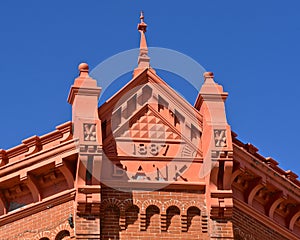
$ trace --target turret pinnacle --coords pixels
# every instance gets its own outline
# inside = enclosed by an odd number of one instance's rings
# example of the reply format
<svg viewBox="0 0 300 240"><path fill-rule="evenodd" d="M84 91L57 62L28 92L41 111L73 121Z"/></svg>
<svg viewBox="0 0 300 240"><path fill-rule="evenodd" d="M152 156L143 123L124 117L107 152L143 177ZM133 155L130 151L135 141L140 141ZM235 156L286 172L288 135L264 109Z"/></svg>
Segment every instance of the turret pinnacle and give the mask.
<svg viewBox="0 0 300 240"><path fill-rule="evenodd" d="M144 21L143 11L142 13L141 11L140 20L141 21L138 25L138 30L139 30L141 34L140 45L140 51L143 50L147 53L148 53L148 51L145 35L146 30L147 26L147 25Z"/></svg>
<svg viewBox="0 0 300 240"><path fill-rule="evenodd" d="M138 25L138 31L139 31L141 35L140 40L140 50L138 60L138 66L135 70L134 76L135 74L141 70L145 69L150 67L150 59L148 55L148 49L145 34L147 26L147 25L144 21L144 16L142 10L141 12L140 18L140 22Z"/></svg>

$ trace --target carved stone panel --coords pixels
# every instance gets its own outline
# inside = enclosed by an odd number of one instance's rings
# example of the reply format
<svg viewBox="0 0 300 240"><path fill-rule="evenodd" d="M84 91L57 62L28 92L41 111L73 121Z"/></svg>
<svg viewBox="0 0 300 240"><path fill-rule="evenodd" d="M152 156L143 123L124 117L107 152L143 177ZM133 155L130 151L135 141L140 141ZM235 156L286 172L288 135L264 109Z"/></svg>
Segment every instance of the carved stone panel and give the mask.
<svg viewBox="0 0 300 240"><path fill-rule="evenodd" d="M215 129L214 131L214 135L215 147L225 147L227 146L226 135L226 130L224 129Z"/></svg>
<svg viewBox="0 0 300 240"><path fill-rule="evenodd" d="M96 124L92 123L84 123L83 126L84 137L84 141L96 141Z"/></svg>

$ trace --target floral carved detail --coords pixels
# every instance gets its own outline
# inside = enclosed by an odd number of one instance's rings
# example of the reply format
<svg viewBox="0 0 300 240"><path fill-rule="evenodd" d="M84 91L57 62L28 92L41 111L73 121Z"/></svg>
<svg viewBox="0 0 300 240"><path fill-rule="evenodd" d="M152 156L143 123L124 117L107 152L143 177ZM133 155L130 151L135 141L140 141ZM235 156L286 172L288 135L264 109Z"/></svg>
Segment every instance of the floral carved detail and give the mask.
<svg viewBox="0 0 300 240"><path fill-rule="evenodd" d="M225 147L227 146L226 137L226 130L224 129L216 129L214 130L214 134L215 146L218 147Z"/></svg>
<svg viewBox="0 0 300 240"><path fill-rule="evenodd" d="M96 141L96 124L85 123L83 124L84 136L84 140L87 141Z"/></svg>

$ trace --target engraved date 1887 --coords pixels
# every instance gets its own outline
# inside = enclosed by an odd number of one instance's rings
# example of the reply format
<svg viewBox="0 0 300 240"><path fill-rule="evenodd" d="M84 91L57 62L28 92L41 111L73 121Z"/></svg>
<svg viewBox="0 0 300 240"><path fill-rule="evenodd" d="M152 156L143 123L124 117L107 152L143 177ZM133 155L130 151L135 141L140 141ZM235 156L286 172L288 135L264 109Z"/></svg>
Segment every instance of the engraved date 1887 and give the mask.
<svg viewBox="0 0 300 240"><path fill-rule="evenodd" d="M143 143L134 143L133 146L133 155L144 155L157 156L159 155L166 156L167 153L169 149L169 145L167 144L163 144L151 143L147 144Z"/></svg>

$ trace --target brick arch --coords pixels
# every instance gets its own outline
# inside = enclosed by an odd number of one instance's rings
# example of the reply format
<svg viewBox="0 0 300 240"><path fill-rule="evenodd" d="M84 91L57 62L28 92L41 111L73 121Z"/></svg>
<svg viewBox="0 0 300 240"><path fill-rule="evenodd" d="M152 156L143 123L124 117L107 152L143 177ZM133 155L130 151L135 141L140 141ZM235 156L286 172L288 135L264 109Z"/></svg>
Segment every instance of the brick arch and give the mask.
<svg viewBox="0 0 300 240"><path fill-rule="evenodd" d="M125 211L130 207L134 205L136 205L140 210L142 207L142 203L141 201L136 199L131 199L132 198L128 199L125 199L122 203L123 206Z"/></svg>
<svg viewBox="0 0 300 240"><path fill-rule="evenodd" d="M187 208L187 213L191 208L195 208L198 209L201 214L201 209L197 206L192 205Z"/></svg>
<svg viewBox="0 0 300 240"><path fill-rule="evenodd" d="M70 232L69 233L70 237L73 237L74 235L73 229L70 226L68 222L64 223L55 228L55 229L52 233L52 238L49 239L56 240L58 239L56 239L59 234L64 231Z"/></svg>
<svg viewBox="0 0 300 240"><path fill-rule="evenodd" d="M133 226L136 226L138 228L140 212L140 209L137 205L133 204L131 206L127 205L127 207L125 209L125 214L124 218L125 222L125 229L127 229Z"/></svg>
<svg viewBox="0 0 300 240"><path fill-rule="evenodd" d="M199 209L202 215L203 212L205 214L206 213L206 209L204 205L205 204L198 201L188 201L190 202L186 202L183 204L182 213L183 214L187 215L185 214L187 214L187 210L191 207L195 207Z"/></svg>
<svg viewBox="0 0 300 240"><path fill-rule="evenodd" d="M181 226L181 222L180 218L181 214L181 208L173 204L171 204L167 207L166 212L166 223L165 230L169 231L171 227L172 228L171 232L176 231L178 232L176 233L180 233Z"/></svg>
<svg viewBox="0 0 300 240"><path fill-rule="evenodd" d="M162 211L165 212L166 212L167 209L172 206L178 207L181 212L183 210L183 206L184 206L182 202L178 200L170 199L172 200L167 201L163 203Z"/></svg>
<svg viewBox="0 0 300 240"><path fill-rule="evenodd" d="M148 205L145 210L145 222L143 223L142 224L141 228L148 231L155 233L159 233L160 231L160 224L161 210L158 206L153 203Z"/></svg>
<svg viewBox="0 0 300 240"><path fill-rule="evenodd" d="M188 231L192 230L190 229L191 227L193 231L194 230L201 228L202 230L201 223L201 211L199 207L195 206L190 206L187 210L187 214L186 221L187 219L186 226L186 230Z"/></svg>
<svg viewBox="0 0 300 240"><path fill-rule="evenodd" d="M161 211L160 212L162 211L162 207L163 205L161 201L153 199L148 199L150 200L146 200L142 203L142 207L141 209L144 213L148 207L148 206L153 205L157 207L159 207L157 208Z"/></svg>
<svg viewBox="0 0 300 240"><path fill-rule="evenodd" d="M65 240L70 239L70 232L67 230L63 230L61 231L56 235L54 239L57 240Z"/></svg>
<svg viewBox="0 0 300 240"><path fill-rule="evenodd" d="M130 198L123 200L120 204L120 209L119 207L120 213L120 226L121 230L125 230L128 226L129 225L134 223L138 218L139 212L140 214L141 204L142 206L141 201L134 199L134 200ZM135 206L137 209L137 211L129 212L127 211L131 208ZM101 212L104 213L104 211Z"/></svg>
<svg viewBox="0 0 300 240"><path fill-rule="evenodd" d="M48 238L50 240L52 239L52 235L50 231L45 231L40 233L34 237L34 240L39 240L43 239L44 240L44 238L46 239Z"/></svg>
<svg viewBox="0 0 300 240"><path fill-rule="evenodd" d="M124 206L121 201L115 198L106 198L108 199L104 199L101 203L101 210L104 210L109 207L114 206L118 207L120 211L123 210L124 210Z"/></svg>

